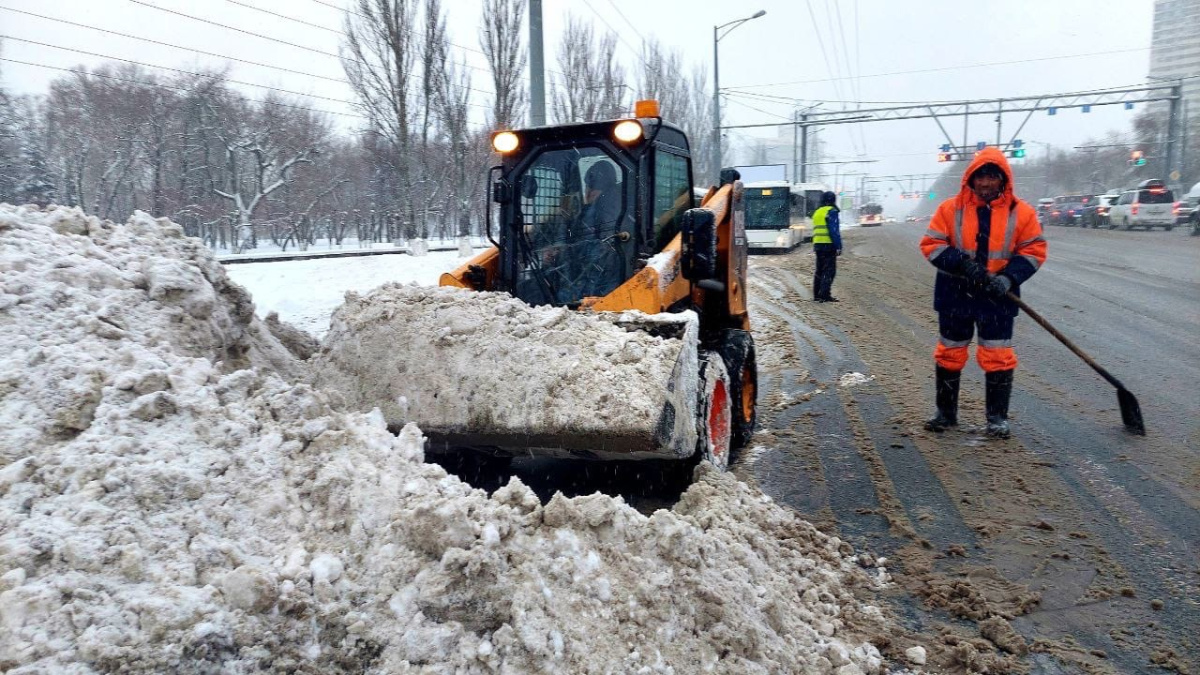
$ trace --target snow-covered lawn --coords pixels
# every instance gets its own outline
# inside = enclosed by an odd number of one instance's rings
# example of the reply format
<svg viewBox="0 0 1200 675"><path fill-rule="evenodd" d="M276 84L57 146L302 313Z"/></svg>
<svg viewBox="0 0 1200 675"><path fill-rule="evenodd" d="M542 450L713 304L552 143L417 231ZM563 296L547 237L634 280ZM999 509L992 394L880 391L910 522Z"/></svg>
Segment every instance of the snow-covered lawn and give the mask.
<svg viewBox="0 0 1200 675"><path fill-rule="evenodd" d="M227 272L232 279L247 288L253 297L260 318L273 311L278 313L281 319L319 337L328 331L330 317L334 309L342 304L346 292L351 291L362 294L387 282L415 282L422 285L436 285L441 274L457 267L465 260L455 251L439 251L420 257L402 254L311 260L234 264L226 265Z"/></svg>

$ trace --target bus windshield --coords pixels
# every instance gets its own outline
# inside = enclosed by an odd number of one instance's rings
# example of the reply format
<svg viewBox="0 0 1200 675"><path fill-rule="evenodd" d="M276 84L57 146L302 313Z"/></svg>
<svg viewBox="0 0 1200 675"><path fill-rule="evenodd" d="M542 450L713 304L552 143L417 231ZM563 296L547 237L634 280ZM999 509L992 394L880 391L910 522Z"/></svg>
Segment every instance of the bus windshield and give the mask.
<svg viewBox="0 0 1200 675"><path fill-rule="evenodd" d="M789 190L785 187L774 187L772 188L746 188L744 192L744 198L746 221L746 229L783 229L789 227L790 221Z"/></svg>

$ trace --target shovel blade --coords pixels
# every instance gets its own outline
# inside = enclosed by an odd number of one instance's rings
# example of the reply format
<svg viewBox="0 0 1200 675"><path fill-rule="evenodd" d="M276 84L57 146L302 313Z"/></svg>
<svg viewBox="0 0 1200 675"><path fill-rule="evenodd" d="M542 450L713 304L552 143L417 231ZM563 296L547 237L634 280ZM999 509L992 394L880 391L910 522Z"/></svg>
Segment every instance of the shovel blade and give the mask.
<svg viewBox="0 0 1200 675"><path fill-rule="evenodd" d="M1146 433L1144 422L1139 403L1136 398L1129 390L1122 388L1118 388L1117 392L1119 405L1124 426L1131 433L1144 436Z"/></svg>

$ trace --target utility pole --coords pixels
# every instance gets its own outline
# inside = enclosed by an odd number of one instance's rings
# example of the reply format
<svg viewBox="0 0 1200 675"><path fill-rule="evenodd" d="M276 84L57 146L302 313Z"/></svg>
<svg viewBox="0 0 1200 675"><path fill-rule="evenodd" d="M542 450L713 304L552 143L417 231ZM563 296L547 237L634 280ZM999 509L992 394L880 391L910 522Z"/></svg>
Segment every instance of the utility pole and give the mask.
<svg viewBox="0 0 1200 675"><path fill-rule="evenodd" d="M793 145L791 183L801 182L798 179L799 175L798 158L798 146L799 124L793 124ZM793 109L793 121L798 121L799 115L799 109Z"/></svg>
<svg viewBox="0 0 1200 675"><path fill-rule="evenodd" d="M998 98L997 103L996 130L996 146L1003 148L1002 131L1002 112L1003 100Z"/></svg>
<svg viewBox="0 0 1200 675"><path fill-rule="evenodd" d="M1188 120L1187 100L1183 99L1181 107L1181 116L1182 120L1179 164L1181 174L1185 173L1187 169L1187 161L1186 157L1188 144ZM1182 186L1186 189L1187 185Z"/></svg>
<svg viewBox="0 0 1200 675"><path fill-rule="evenodd" d="M720 26L714 26L713 33L714 63L714 74L713 111L714 121L711 156L712 160L713 185L717 185L720 181L721 161L721 114L719 96L719 53L718 49L719 37L718 33Z"/></svg>
<svg viewBox="0 0 1200 675"><path fill-rule="evenodd" d="M531 126L542 126L546 125L544 66L543 32L542 11L542 0L529 0L530 86L531 105L530 110L530 120Z"/></svg>
<svg viewBox="0 0 1200 675"><path fill-rule="evenodd" d="M1171 97L1169 101L1169 112L1166 143L1166 170L1168 181L1174 181L1170 177L1171 173L1176 170L1176 146L1179 123L1179 109L1182 98L1182 86L1177 83L1171 87Z"/></svg>
<svg viewBox="0 0 1200 675"><path fill-rule="evenodd" d="M719 41L724 35L719 34L722 28L731 27L724 33L727 34L742 24L765 15L766 10L760 10L749 17L714 26L713 33L714 71L713 113L714 117L712 158L714 183L715 185L720 179L722 149L721 144L721 112L719 96Z"/></svg>
<svg viewBox="0 0 1200 675"><path fill-rule="evenodd" d="M800 183L808 183L809 179L809 124L800 126ZM799 117L803 124L809 121L809 114L804 114Z"/></svg>

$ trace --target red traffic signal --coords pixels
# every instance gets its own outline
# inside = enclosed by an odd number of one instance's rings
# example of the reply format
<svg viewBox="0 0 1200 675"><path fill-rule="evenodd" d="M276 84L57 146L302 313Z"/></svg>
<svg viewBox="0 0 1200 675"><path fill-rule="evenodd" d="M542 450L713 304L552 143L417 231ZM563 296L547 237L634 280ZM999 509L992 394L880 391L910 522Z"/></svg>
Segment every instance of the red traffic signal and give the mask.
<svg viewBox="0 0 1200 675"><path fill-rule="evenodd" d="M949 152L938 152L938 162L949 162L952 158L952 154Z"/></svg>

